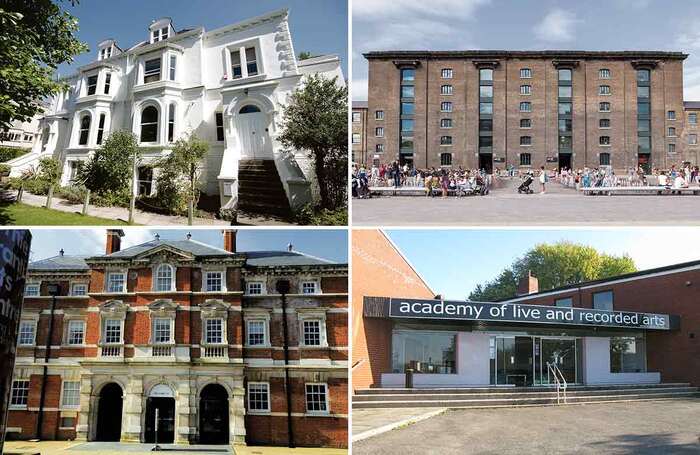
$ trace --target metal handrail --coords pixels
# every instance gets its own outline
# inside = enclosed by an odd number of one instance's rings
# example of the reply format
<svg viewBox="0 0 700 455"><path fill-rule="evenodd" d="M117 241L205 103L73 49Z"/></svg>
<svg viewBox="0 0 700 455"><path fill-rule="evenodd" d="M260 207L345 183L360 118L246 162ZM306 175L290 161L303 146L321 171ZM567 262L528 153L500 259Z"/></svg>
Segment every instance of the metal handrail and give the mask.
<svg viewBox="0 0 700 455"><path fill-rule="evenodd" d="M557 404L560 404L560 390L561 386L558 375L554 369L554 366L548 362L546 362L547 368L547 373L548 377L547 380L549 384L550 382L550 372L554 377L554 382L556 387L557 397Z"/></svg>
<svg viewBox="0 0 700 455"><path fill-rule="evenodd" d="M547 362L548 372L548 381L550 370L554 377L557 390L557 403L560 404L560 394L563 389L563 399L565 405L567 402L567 397L566 393L568 384L563 374L556 364Z"/></svg>

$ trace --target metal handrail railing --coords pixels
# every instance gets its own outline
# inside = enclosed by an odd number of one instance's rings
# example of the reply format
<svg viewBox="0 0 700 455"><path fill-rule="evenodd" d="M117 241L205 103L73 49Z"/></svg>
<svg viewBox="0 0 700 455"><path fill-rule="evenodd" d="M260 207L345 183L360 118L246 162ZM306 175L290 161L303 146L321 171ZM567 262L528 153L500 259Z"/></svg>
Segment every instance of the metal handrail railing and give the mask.
<svg viewBox="0 0 700 455"><path fill-rule="evenodd" d="M561 404L561 397L563 394L563 401L565 405L567 402L567 396L566 392L567 390L568 384L563 374L559 368L555 363L551 363L547 362L548 372L548 383L550 378L550 371L554 377L557 393L557 404Z"/></svg>

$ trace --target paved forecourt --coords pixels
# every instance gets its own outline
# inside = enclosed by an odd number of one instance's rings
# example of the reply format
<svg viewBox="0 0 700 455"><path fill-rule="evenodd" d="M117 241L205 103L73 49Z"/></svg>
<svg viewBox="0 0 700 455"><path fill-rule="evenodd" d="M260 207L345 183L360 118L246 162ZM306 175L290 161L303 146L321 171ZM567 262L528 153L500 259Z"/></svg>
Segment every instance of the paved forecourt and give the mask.
<svg viewBox="0 0 700 455"><path fill-rule="evenodd" d="M440 197L410 196L386 196L352 200L352 217L354 225L420 225L429 226L452 225L626 225L634 224L647 225L700 225L700 195L633 195L595 196L585 195L556 183L548 183L546 194L539 194L539 185L533 182L534 194L517 194L515 181L511 181L502 188L494 189L486 196L449 197L445 199Z"/></svg>
<svg viewBox="0 0 700 455"><path fill-rule="evenodd" d="M353 455L404 455L409 453L450 455L463 454L604 454L667 455L700 453L700 427L697 420L700 415L700 399L676 399L667 401L622 402L599 404L491 409L451 410L430 419L353 443Z"/></svg>

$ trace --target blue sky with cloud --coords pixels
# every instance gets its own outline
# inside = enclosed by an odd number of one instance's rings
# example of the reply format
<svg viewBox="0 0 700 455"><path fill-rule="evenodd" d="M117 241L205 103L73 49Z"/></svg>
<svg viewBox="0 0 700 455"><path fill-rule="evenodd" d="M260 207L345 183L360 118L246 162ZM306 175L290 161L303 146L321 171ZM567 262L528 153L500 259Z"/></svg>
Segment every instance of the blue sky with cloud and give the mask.
<svg viewBox="0 0 700 455"><path fill-rule="evenodd" d="M700 30L697 20L700 15L700 2L685 0L592 0L584 1L562 0L435 0L420 2L412 0L354 0L352 15L353 24L352 63L352 96L354 100L367 100L367 64L361 53L373 50L453 50L476 49L533 50L553 49L560 50L650 50L681 51L691 54L685 63L685 100L700 100Z"/></svg>
<svg viewBox="0 0 700 455"><path fill-rule="evenodd" d="M445 230L416 230L408 229L386 230L387 234L435 292L452 299L465 299L477 284L493 279L505 268L509 266L531 248L540 243L552 243L562 240L588 245L602 252L617 255L627 254L633 259L640 270L675 264L700 259L699 229L695 228L644 228L607 229L563 229L511 230L506 229L472 230L449 229Z"/></svg>

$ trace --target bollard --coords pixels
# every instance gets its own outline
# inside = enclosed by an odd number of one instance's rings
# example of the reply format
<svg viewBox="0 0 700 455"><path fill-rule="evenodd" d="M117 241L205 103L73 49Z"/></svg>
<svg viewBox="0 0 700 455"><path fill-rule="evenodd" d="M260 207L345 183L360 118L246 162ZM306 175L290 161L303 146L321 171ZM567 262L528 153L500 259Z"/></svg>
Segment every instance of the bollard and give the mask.
<svg viewBox="0 0 700 455"><path fill-rule="evenodd" d="M18 191L18 193L16 198L16 202L21 202L23 196L24 186L22 183Z"/></svg>
<svg viewBox="0 0 700 455"><path fill-rule="evenodd" d="M90 198L91 190L88 189L86 193L86 194L83 206L82 215L86 216L88 213L88 209Z"/></svg>
<svg viewBox="0 0 700 455"><path fill-rule="evenodd" d="M414 370L409 368L405 370L405 388L413 388L413 382Z"/></svg>
<svg viewBox="0 0 700 455"><path fill-rule="evenodd" d="M51 207L52 199L53 195L54 187L53 185L50 185L48 191L48 193L45 207L48 209L52 208Z"/></svg>

